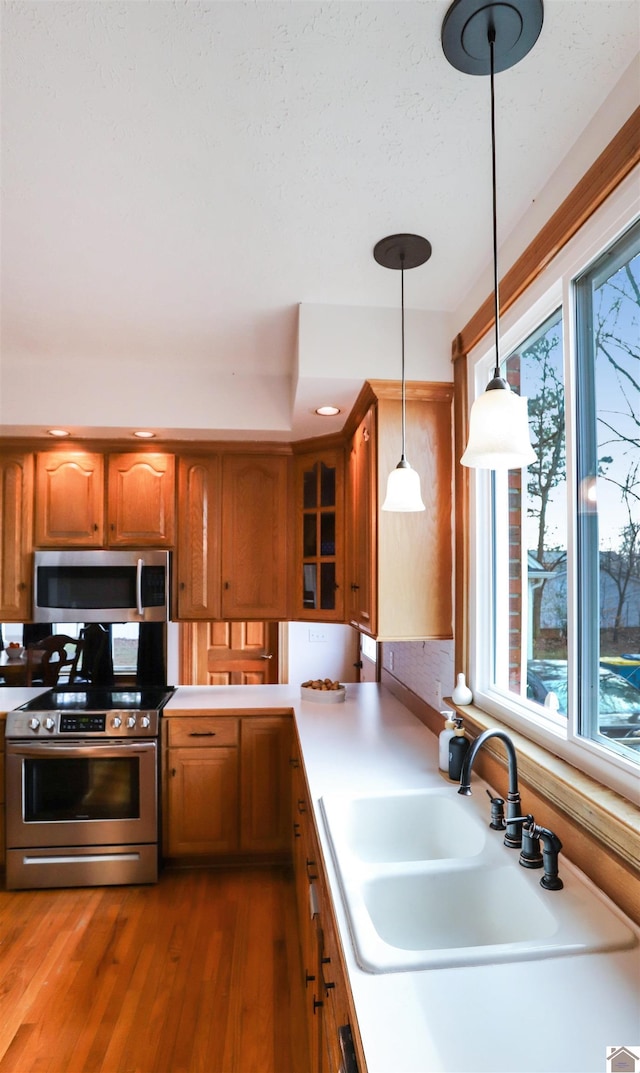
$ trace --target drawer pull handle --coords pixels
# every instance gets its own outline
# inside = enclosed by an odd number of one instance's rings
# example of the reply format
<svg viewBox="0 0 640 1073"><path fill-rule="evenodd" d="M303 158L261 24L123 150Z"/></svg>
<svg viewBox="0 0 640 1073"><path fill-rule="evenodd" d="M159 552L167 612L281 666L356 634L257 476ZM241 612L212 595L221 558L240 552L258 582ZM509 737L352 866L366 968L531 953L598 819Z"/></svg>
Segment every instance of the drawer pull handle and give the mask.
<svg viewBox="0 0 640 1073"><path fill-rule="evenodd" d="M216 732L210 731L205 731L203 732L189 732L189 737L211 737L216 736Z"/></svg>

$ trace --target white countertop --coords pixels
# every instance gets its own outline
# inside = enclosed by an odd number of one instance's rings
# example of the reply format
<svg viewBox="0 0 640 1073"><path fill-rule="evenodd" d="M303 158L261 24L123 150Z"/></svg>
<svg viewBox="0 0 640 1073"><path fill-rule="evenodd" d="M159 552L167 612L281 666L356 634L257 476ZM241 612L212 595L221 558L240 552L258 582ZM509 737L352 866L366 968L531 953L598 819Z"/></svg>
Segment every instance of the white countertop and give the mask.
<svg viewBox="0 0 640 1073"><path fill-rule="evenodd" d="M437 772L437 741L433 734L382 686L348 684L345 704L317 704L301 701L299 686L180 687L167 706L167 710L294 709L318 829L341 936L369 1073L571 1073L604 1073L608 1046L636 1046L640 1037L640 947L620 953L561 957L517 963L382 974L365 973L356 963L338 881L319 806L321 796L336 792L378 792L452 785Z"/></svg>
<svg viewBox="0 0 640 1073"><path fill-rule="evenodd" d="M48 687L41 686L37 687L22 687L14 686L12 687L0 686L0 713L4 714L22 705L31 699L48 690Z"/></svg>
<svg viewBox="0 0 640 1073"><path fill-rule="evenodd" d="M640 1050L640 948L609 954L558 957L517 963L377 974L365 972L356 963L338 881L319 805L321 796L339 792L375 792L452 786L437 772L437 741L433 734L385 689L375 684L347 685L347 700L339 705L302 702L298 686L179 687L164 711L294 711L312 800L369 1073L604 1073L608 1048L614 1045ZM43 690L0 687L0 712L12 709Z"/></svg>

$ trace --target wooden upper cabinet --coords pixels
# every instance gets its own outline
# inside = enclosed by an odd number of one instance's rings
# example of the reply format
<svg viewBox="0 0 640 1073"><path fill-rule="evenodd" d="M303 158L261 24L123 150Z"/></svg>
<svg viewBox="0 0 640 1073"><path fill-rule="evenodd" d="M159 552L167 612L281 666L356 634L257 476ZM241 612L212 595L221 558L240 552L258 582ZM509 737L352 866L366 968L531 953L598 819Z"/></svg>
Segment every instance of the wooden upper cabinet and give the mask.
<svg viewBox="0 0 640 1073"><path fill-rule="evenodd" d="M301 619L316 619L322 621L344 621L344 453L341 448L298 455L295 461L295 538L294 617Z"/></svg>
<svg viewBox="0 0 640 1073"><path fill-rule="evenodd" d="M26 622L31 616L32 566L32 521L34 460L32 453L9 452L0 454L0 621Z"/></svg>
<svg viewBox="0 0 640 1073"><path fill-rule="evenodd" d="M173 455L162 453L127 453L109 455L108 470L108 501L107 514L108 520L107 543L111 546L140 546L169 547L174 544L175 510L175 464Z"/></svg>
<svg viewBox="0 0 640 1073"><path fill-rule="evenodd" d="M190 620L220 618L220 565L220 494L221 490L220 461L219 456L185 456L180 458L178 470L177 581L178 618Z"/></svg>
<svg viewBox="0 0 640 1073"><path fill-rule="evenodd" d="M67 547L142 546L167 547L174 543L174 455L155 453L129 453L108 455L107 486L105 491L105 463L103 454L81 451L50 451L37 454L36 480L35 544L39 547Z"/></svg>
<svg viewBox="0 0 640 1073"><path fill-rule="evenodd" d="M381 640L452 638L453 625L453 514L452 385L444 383L419 383L407 385L406 420L406 457L419 474L426 511L405 513L382 511L388 474L398 463L401 452L401 405L399 384L377 381L365 386L364 398L371 396L374 400L352 441L349 468L349 560L352 576L346 580L350 595L350 622Z"/></svg>
<svg viewBox="0 0 640 1073"><path fill-rule="evenodd" d="M227 619L286 619L288 612L288 573L289 459L286 455L230 454L222 458L222 600L221 617Z"/></svg>
<svg viewBox="0 0 640 1073"><path fill-rule="evenodd" d="M101 547L104 543L104 463L102 454L82 451L51 451L38 453L36 461L35 534L35 545L41 547Z"/></svg>
<svg viewBox="0 0 640 1073"><path fill-rule="evenodd" d="M375 630L375 611L377 571L374 551L376 531L376 407L370 406L351 440L348 462L348 564L346 594L348 619L355 626L373 634Z"/></svg>

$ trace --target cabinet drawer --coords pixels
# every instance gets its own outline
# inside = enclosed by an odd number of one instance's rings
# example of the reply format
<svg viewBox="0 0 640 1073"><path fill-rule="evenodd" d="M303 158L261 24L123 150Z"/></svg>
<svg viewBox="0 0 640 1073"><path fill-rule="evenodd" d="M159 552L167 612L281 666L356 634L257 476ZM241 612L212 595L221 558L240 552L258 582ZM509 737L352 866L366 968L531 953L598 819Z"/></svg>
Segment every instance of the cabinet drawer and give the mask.
<svg viewBox="0 0 640 1073"><path fill-rule="evenodd" d="M213 747L238 745L238 722L237 718L215 717L194 717L190 718L169 718L168 723L168 743L170 747L209 746Z"/></svg>

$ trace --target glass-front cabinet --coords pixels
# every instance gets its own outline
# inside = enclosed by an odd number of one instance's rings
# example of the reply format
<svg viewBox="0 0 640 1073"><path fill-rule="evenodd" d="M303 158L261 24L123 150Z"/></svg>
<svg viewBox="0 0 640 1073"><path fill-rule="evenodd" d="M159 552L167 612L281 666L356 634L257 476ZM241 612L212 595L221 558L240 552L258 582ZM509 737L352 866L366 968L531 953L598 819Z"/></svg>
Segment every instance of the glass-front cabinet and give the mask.
<svg viewBox="0 0 640 1073"><path fill-rule="evenodd" d="M326 621L344 621L344 589L343 582L344 560L344 456L341 447L326 451L299 455L296 460L296 509L297 544L295 596L297 618Z"/></svg>

